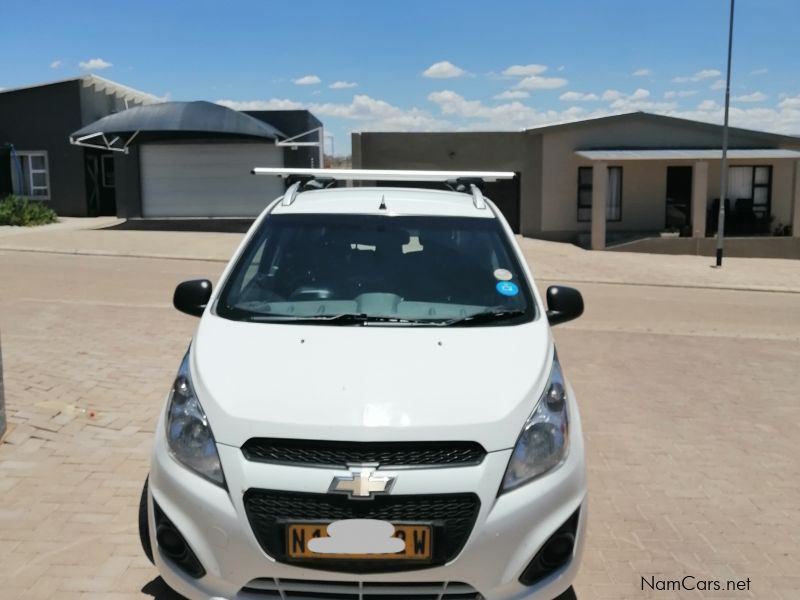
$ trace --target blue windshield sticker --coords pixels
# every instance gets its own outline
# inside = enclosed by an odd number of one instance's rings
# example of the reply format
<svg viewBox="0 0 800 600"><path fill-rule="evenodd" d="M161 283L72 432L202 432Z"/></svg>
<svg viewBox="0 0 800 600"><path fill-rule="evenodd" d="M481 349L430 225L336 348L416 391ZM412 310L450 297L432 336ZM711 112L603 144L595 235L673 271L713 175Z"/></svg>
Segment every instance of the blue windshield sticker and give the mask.
<svg viewBox="0 0 800 600"><path fill-rule="evenodd" d="M508 281L499 281L496 285L496 289L499 294L506 296L516 296L519 292L519 288L515 283Z"/></svg>

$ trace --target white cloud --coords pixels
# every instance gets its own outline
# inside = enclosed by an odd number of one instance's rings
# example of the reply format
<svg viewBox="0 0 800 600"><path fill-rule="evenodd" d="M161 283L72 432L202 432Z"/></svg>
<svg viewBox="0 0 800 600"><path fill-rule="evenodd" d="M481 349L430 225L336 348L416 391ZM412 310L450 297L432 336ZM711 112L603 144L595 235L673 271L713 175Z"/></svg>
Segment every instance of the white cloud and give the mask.
<svg viewBox="0 0 800 600"><path fill-rule="evenodd" d="M440 112L449 119L461 123L454 129L461 130L517 130L547 124L570 121L595 115L588 112L584 108L572 106L562 111L549 110L541 111L516 101L489 107L478 100L469 100L452 90L444 90L429 94L428 99L439 107Z"/></svg>
<svg viewBox="0 0 800 600"><path fill-rule="evenodd" d="M511 65L502 72L503 75L514 77L527 77L539 75L543 73L547 70L547 66L538 64L530 64L526 65Z"/></svg>
<svg viewBox="0 0 800 600"><path fill-rule="evenodd" d="M557 78L543 77L536 75L526 77L519 81L515 87L522 89L532 90L543 89L556 89L567 85L568 81L562 78Z"/></svg>
<svg viewBox="0 0 800 600"><path fill-rule="evenodd" d="M664 98L667 99L683 98L692 96L698 93L696 90L683 90L677 91L671 90L664 93Z"/></svg>
<svg viewBox="0 0 800 600"><path fill-rule="evenodd" d="M307 108L317 116L349 119L359 121L359 130L395 130L399 131L408 130L430 130L447 128L449 124L431 116L429 112L417 108L403 109L385 101L361 94L354 96L350 104L337 103L310 104Z"/></svg>
<svg viewBox="0 0 800 600"><path fill-rule="evenodd" d="M568 91L559 96L559 99L563 101L573 102L576 101L596 101L600 99L600 97L593 93L585 93L572 91Z"/></svg>
<svg viewBox="0 0 800 600"><path fill-rule="evenodd" d="M709 89L714 90L720 90L725 88L726 82L724 79L718 79L711 85Z"/></svg>
<svg viewBox="0 0 800 600"><path fill-rule="evenodd" d="M784 97L778 105L779 108L786 109L800 109L800 95L793 97Z"/></svg>
<svg viewBox="0 0 800 600"><path fill-rule="evenodd" d="M764 75L768 73L768 69L766 68L760 68L754 70L750 72L750 75L757 76Z"/></svg>
<svg viewBox="0 0 800 600"><path fill-rule="evenodd" d="M651 70L647 68L642 68L635 70L632 74L632 76L639 77L647 76L651 74Z"/></svg>
<svg viewBox="0 0 800 600"><path fill-rule="evenodd" d="M100 58L92 58L91 60L79 62L79 67L84 70L94 70L96 71L103 70L112 66L112 63Z"/></svg>
<svg viewBox="0 0 800 600"><path fill-rule="evenodd" d="M767 99L769 97L761 91L757 91L752 93L743 95L735 96L731 99L734 100L732 101L749 103L750 102L761 102Z"/></svg>
<svg viewBox="0 0 800 600"><path fill-rule="evenodd" d="M690 76L680 76L672 78L672 82L677 83L697 82L700 81L717 77L721 75L720 71L716 69L703 69Z"/></svg>
<svg viewBox="0 0 800 600"><path fill-rule="evenodd" d="M321 83L320 78L316 75L310 74L299 78L292 80L295 85L307 86L308 85L317 85Z"/></svg>
<svg viewBox="0 0 800 600"><path fill-rule="evenodd" d="M697 109L701 111L713 111L718 109L719 105L714 101L709 99L701 101L697 108Z"/></svg>
<svg viewBox="0 0 800 600"><path fill-rule="evenodd" d="M216 103L237 110L288 110L307 109L318 117L339 118L359 122L358 131L389 131L429 131L439 129L452 129L452 124L434 117L428 112L416 108L402 109L383 100L372 98L366 95L355 95L350 103L316 103L300 102L289 99L249 100L244 101L227 99L217 100Z"/></svg>
<svg viewBox="0 0 800 600"><path fill-rule="evenodd" d="M565 67L564 65L559 65L556 70L560 72L563 71L564 71Z"/></svg>
<svg viewBox="0 0 800 600"><path fill-rule="evenodd" d="M270 110L296 110L304 108L304 104L288 99L279 99L276 98L268 100L260 100L240 101L228 99L215 100L216 104L222 105L232 109L241 111Z"/></svg>
<svg viewBox="0 0 800 600"><path fill-rule="evenodd" d="M51 69L57 69L62 66L63 62L60 60L54 60L49 65Z"/></svg>
<svg viewBox="0 0 800 600"><path fill-rule="evenodd" d="M530 96L529 92L521 90L507 90L492 97L497 100L510 100L526 98Z"/></svg>
<svg viewBox="0 0 800 600"><path fill-rule="evenodd" d="M622 98L624 95L623 93L617 90L613 89L606 89L600 98L604 101L614 101Z"/></svg>
<svg viewBox="0 0 800 600"><path fill-rule="evenodd" d="M328 86L331 89L345 89L354 88L358 86L358 84L354 82L340 81L336 81Z"/></svg>
<svg viewBox="0 0 800 600"><path fill-rule="evenodd" d="M756 107L742 108L735 106L730 107L730 125L737 127L794 135L800 131L800 96L797 96L794 103L783 104L785 101L772 108L764 107ZM712 103L702 103L696 110L676 111L670 111L663 114L718 124L722 125L724 114L724 109L720 104Z"/></svg>
<svg viewBox="0 0 800 600"><path fill-rule="evenodd" d="M661 112L673 110L677 108L677 103L673 102L660 102L649 100L651 94L649 90L641 88L640 87L628 94L615 90L606 90L603 95L602 100L610 102L609 108L616 113L639 111L657 112Z"/></svg>
<svg viewBox="0 0 800 600"><path fill-rule="evenodd" d="M467 73L459 67L448 61L439 61L441 62L434 63L423 72L423 76L429 78L441 79L450 78L457 78Z"/></svg>

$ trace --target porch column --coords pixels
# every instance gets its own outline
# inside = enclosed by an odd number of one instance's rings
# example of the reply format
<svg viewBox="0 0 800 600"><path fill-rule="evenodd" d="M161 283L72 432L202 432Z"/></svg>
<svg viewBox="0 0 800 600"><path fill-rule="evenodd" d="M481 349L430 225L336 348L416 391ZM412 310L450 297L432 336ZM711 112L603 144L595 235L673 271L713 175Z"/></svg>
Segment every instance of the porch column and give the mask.
<svg viewBox="0 0 800 600"><path fill-rule="evenodd" d="M704 238L706 234L707 200L708 196L708 162L704 161L698 161L693 164L692 185L691 206L692 238Z"/></svg>
<svg viewBox="0 0 800 600"><path fill-rule="evenodd" d="M608 176L608 171L606 162L594 162L593 167L592 192L591 221L591 250L603 250L606 245L606 211Z"/></svg>
<svg viewBox="0 0 800 600"><path fill-rule="evenodd" d="M792 203L792 217L791 221L792 225L792 237L800 238L800 160L794 160L794 167L793 188Z"/></svg>

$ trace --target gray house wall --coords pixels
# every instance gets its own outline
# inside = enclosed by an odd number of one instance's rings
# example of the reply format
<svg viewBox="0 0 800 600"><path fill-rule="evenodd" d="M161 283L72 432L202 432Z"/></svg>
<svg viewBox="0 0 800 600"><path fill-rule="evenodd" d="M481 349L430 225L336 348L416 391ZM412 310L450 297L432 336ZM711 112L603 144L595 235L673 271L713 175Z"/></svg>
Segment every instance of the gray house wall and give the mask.
<svg viewBox="0 0 800 600"><path fill-rule="evenodd" d="M61 216L88 216L85 159L86 150L69 144L69 134L85 125L114 112L127 108L124 99L85 83L91 79L79 79L70 80L0 93L0 145L11 142L18 151L47 151L50 188L50 199L46 202ZM6 150L0 153L0 194L4 195L11 192L10 170L10 153ZM139 102L129 100L127 107L139 106Z"/></svg>
<svg viewBox="0 0 800 600"><path fill-rule="evenodd" d="M14 144L16 150L47 151L48 157L50 188L50 205L59 215L74 216L86 216L86 197L83 151L69 144L68 137L70 133L81 127L80 84L78 80L64 82L0 93L0 144L7 142ZM0 183L4 191L10 191L10 162L7 154L2 155L4 169L0 170L0 176L6 181Z"/></svg>
<svg viewBox="0 0 800 600"><path fill-rule="evenodd" d="M352 134L352 159L354 168L383 169L497 170L514 171L520 174L520 226L523 233L538 228L541 198L540 175L531 167L541 162L541 140L518 132L463 132L441 133L381 133L363 132Z"/></svg>

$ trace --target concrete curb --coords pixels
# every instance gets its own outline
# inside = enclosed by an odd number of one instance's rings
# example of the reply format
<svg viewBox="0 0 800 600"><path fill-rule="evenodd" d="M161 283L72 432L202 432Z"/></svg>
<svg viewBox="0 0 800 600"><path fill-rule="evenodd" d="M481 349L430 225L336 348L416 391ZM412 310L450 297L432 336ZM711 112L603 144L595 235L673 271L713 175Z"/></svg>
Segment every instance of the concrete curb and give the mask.
<svg viewBox="0 0 800 600"><path fill-rule="evenodd" d="M210 262L227 263L229 259L222 259L214 257L209 257L180 255L135 253L125 253L105 252L81 250L61 250L32 248L10 247L0 245L0 251L51 254L81 256L90 256L120 258L154 259L192 261Z"/></svg>

